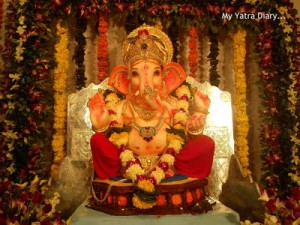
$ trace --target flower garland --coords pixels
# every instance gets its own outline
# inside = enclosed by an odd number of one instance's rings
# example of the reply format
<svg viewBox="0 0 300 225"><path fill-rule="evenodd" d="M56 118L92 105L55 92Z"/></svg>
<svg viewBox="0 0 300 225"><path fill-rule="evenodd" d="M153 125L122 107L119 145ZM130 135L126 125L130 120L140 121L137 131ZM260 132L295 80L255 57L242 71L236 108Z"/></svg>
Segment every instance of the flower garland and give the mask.
<svg viewBox="0 0 300 225"><path fill-rule="evenodd" d="M294 28L288 21L289 20L295 21L295 17L291 15L286 7L279 7L278 10L281 15L280 25L282 28L285 36L284 38L286 45L286 51L288 55L288 59L290 67L291 72L289 76L292 82L291 83L288 90L288 94L289 104L288 108L295 120L295 121L299 120L299 113L296 106L299 101L300 97L299 90L300 82L299 78L300 74L299 69L300 65L300 50L299 41L297 37L297 23L294 24ZM290 173L288 174L293 182L300 186L300 171L299 167L300 163L299 151L300 147L300 136L299 132L300 130L299 123L295 123L293 126L293 130L290 137L293 144L291 151L292 158L291 162L293 166L290 166ZM292 45L292 41L298 43L296 48Z"/></svg>
<svg viewBox="0 0 300 225"><path fill-rule="evenodd" d="M174 26L170 26L168 31L170 39L172 43L173 49L173 56L172 61L174 62L178 62L179 50L179 37L180 33L178 29L178 26L177 28L174 24ZM161 28L161 30L163 30L162 27L163 28L161 24L161 21L159 21Z"/></svg>
<svg viewBox="0 0 300 225"><path fill-rule="evenodd" d="M35 176L33 180L29 182L15 183L10 182L12 181L7 180L1 184L0 190L1 192L1 199L7 203L2 212L6 216L4 217L0 213L0 218L1 224L49 224L66 225L65 221L58 217L56 210L56 208L60 201L60 197L59 193L55 192L51 198L47 198L45 193L47 189L45 185L46 180L40 180L38 176Z"/></svg>
<svg viewBox="0 0 300 225"><path fill-rule="evenodd" d="M101 13L99 17L99 21L98 30L99 34L98 47L98 79L101 80L99 81L104 80L108 73L108 44L107 37L108 25L107 16L105 13Z"/></svg>
<svg viewBox="0 0 300 225"><path fill-rule="evenodd" d="M156 205L156 197L157 193L155 187L158 184L164 179L168 177L168 170L174 165L175 155L179 153L185 143L185 138L179 135L178 131L185 129L185 125L188 119L187 115L190 97L191 97L190 89L185 85L183 85L176 90L175 94L179 101L179 111L174 116L174 124L173 129L167 129L167 147L156 166L149 171L145 171L142 167L140 162L134 155L132 151L128 146L129 132L125 131L114 132L110 135L109 140L120 149L120 157L122 165L125 169L127 178L131 179L134 184L136 184L136 191L132 200L135 207L142 209L149 209ZM120 100L115 93L110 93L105 97L105 101L109 110L110 117L110 127L121 127L117 124L115 116L116 114L113 107Z"/></svg>
<svg viewBox="0 0 300 225"><path fill-rule="evenodd" d="M19 135L16 129L17 123L12 118L12 116L16 107L16 100L14 100L18 98L16 91L19 86L19 81L22 75L14 69L8 66L14 64L10 61L14 61L15 50L16 46L16 40L12 39L19 24L16 14L17 6L13 4L8 4L8 9L10 9L6 15L7 19L6 21L6 26L12 27L10 31L9 29L5 34L5 47L6 51L4 52L3 57L4 62L10 62L3 65L4 68L2 73L0 73L1 86L0 87L0 97L1 115L5 115L5 119L1 124L1 148L4 150L0 152L1 165L4 167L0 171L1 179L2 183L5 179L5 177L9 177L17 171L16 166L16 161L13 156L15 149L15 144L19 138Z"/></svg>
<svg viewBox="0 0 300 225"><path fill-rule="evenodd" d="M0 205L0 222L6 224L19 224L50 223L63 224L62 220L58 218L58 214L55 210L55 203L59 200L56 194L52 200L44 195L47 182L38 180L38 176L42 177L48 174L47 161L43 161L45 152L50 144L47 137L51 131L47 129L52 119L51 110L49 104L52 100L48 92L51 88L49 80L49 71L52 67L52 49L45 47L51 45L52 36L51 29L53 20L49 9L31 1L23 0L21 1L10 1L7 6L7 11L5 25L5 48L3 52L4 66L0 80L5 83L0 95L1 115L3 108L5 120L1 124L1 142L0 161L1 166L0 173L0 190L1 194ZM43 17L45 13L49 17Z"/></svg>
<svg viewBox="0 0 300 225"><path fill-rule="evenodd" d="M236 153L241 164L244 176L250 175L251 173L249 169L248 170L249 164L249 157L248 159L249 151L247 137L249 129L249 123L247 114L246 103L246 88L245 65L245 54L246 56L245 44L246 30L238 30L234 35L233 39L234 51L233 68L235 76L235 89L236 91L235 96L235 100L234 100L237 111L235 117L236 132L235 137L235 144L237 149Z"/></svg>
<svg viewBox="0 0 300 225"><path fill-rule="evenodd" d="M87 79L85 76L85 64L84 66L85 53L86 39L84 35L85 30L86 32L87 24L87 18L80 15L81 13L81 9L79 8L77 9L76 18L76 29L75 40L77 44L74 51L74 57L76 65L75 78L76 76L76 90L79 90L85 87L85 83Z"/></svg>
<svg viewBox="0 0 300 225"><path fill-rule="evenodd" d="M67 97L66 92L67 72L69 64L68 63L69 56L68 43L68 30L62 27L59 21L56 26L57 30L57 36L61 38L55 46L56 54L55 52L55 57L57 64L57 66L54 71L54 125L53 123L54 132L52 142L52 148L54 152L54 159L53 164L51 168L51 175L54 179L58 177L59 166L61 162L65 155L64 147L65 145L66 122Z"/></svg>
<svg viewBox="0 0 300 225"><path fill-rule="evenodd" d="M3 0L0 0L0 32L3 33L1 32L3 21ZM3 47L1 43L0 46L0 53L3 49ZM1 42L1 37L0 40Z"/></svg>
<svg viewBox="0 0 300 225"><path fill-rule="evenodd" d="M198 36L197 29L194 27L193 27L189 30L188 35L189 33L189 53L188 60L190 68L190 76L194 78L196 78L198 69L198 54L199 56L198 47Z"/></svg>
<svg viewBox="0 0 300 225"><path fill-rule="evenodd" d="M289 7L277 7L278 12L281 16L278 25L271 28L267 24L264 30L264 34L260 34L260 40L259 47L262 53L261 67L263 68L262 73L262 80L264 83L264 96L266 103L264 111L264 116L267 123L263 125L262 134L262 140L266 146L265 155L264 159L266 164L264 167L265 172L262 178L265 184L265 189L262 195L261 200L265 202L268 212L267 217L272 217L277 223L288 224L293 224L299 222L300 212L299 163L299 123L291 121L299 121L297 105L299 98L299 82L297 64L299 68L299 42L297 39L297 19L288 12ZM275 48L272 46L283 46L280 48ZM281 101L285 99L289 101Z"/></svg>
<svg viewBox="0 0 300 225"><path fill-rule="evenodd" d="M210 48L210 52L208 56L208 57L210 60L210 72L209 70L210 77L210 81L211 85L218 87L220 82L220 76L218 73L218 60L217 58L219 54L219 44L218 35L210 30L209 32Z"/></svg>

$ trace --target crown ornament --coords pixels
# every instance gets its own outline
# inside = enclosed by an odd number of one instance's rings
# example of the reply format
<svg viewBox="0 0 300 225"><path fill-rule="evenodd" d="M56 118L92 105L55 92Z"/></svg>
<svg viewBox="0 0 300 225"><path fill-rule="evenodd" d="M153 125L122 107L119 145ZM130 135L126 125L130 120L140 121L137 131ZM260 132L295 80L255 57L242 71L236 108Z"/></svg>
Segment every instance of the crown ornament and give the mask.
<svg viewBox="0 0 300 225"><path fill-rule="evenodd" d="M123 44L122 49L123 60L126 65L130 65L135 62L139 60L151 59L157 61L163 65L168 62L172 61L173 52L173 48L172 43L170 39L164 32L157 28L146 24L144 24L137 28L130 33L127 37Z"/></svg>

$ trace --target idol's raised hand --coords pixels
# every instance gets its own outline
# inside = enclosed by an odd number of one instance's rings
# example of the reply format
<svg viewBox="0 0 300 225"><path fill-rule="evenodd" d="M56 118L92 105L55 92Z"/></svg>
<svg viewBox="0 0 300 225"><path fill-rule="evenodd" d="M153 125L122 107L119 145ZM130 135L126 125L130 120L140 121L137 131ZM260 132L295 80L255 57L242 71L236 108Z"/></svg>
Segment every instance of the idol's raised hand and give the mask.
<svg viewBox="0 0 300 225"><path fill-rule="evenodd" d="M206 119L206 115L201 113L195 112L189 119L186 126L187 126L187 130L192 134L197 135L202 133L205 123Z"/></svg>
<svg viewBox="0 0 300 225"><path fill-rule="evenodd" d="M97 93L89 99L88 105L90 112L90 117L93 127L94 130L97 131L105 130L109 123L108 119L109 117L108 109L107 109L104 98L101 93Z"/></svg>
<svg viewBox="0 0 300 225"><path fill-rule="evenodd" d="M206 95L202 93L197 89L194 93L194 99L195 109L196 111L204 114L208 114L208 110L210 105L210 100L207 95Z"/></svg>

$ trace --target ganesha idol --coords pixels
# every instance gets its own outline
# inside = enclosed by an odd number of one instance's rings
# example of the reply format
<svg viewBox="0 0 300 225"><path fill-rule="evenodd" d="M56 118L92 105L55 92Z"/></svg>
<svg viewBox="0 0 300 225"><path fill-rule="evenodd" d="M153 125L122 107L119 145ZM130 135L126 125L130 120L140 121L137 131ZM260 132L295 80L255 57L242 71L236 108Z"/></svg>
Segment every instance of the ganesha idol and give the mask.
<svg viewBox="0 0 300 225"><path fill-rule="evenodd" d="M211 170L215 145L211 138L202 134L210 103L208 96L203 94L198 90L194 90L186 81L187 76L183 68L177 63L171 62L173 51L172 44L168 36L159 29L145 24L130 33L122 45L122 54L125 65L119 65L112 70L109 77L108 83L114 90L100 90L93 96L89 100L90 117L95 134L91 137L91 145L93 164L96 177L93 182L92 187L93 196L89 201L88 206L101 211L116 215L149 214L172 214L202 212L206 210L206 193L207 177Z"/></svg>

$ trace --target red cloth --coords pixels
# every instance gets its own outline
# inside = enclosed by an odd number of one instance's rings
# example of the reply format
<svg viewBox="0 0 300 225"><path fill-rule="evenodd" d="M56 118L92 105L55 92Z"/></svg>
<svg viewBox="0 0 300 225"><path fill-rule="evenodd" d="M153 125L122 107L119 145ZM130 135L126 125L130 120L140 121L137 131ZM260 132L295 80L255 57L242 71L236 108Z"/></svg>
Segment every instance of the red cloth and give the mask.
<svg viewBox="0 0 300 225"><path fill-rule="evenodd" d="M186 175L190 177L199 178L204 178L208 176L211 170L215 145L213 140L209 137L204 135L200 135L191 139L187 144L176 157L175 163L176 173ZM119 172L121 168L121 161L119 157L119 152L117 148L107 139L103 133L95 133L91 139L91 145L94 168L97 176L101 179L107 179L111 177L116 177L120 175Z"/></svg>
<svg viewBox="0 0 300 225"><path fill-rule="evenodd" d="M188 177L199 178L206 178L209 174L211 170L212 165L215 146L214 140L205 135L198 135L188 141L186 145L176 157L174 165L176 169L176 173L181 174L187 175Z"/></svg>

